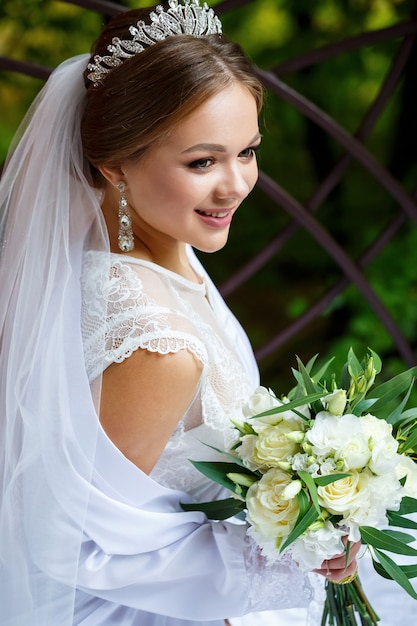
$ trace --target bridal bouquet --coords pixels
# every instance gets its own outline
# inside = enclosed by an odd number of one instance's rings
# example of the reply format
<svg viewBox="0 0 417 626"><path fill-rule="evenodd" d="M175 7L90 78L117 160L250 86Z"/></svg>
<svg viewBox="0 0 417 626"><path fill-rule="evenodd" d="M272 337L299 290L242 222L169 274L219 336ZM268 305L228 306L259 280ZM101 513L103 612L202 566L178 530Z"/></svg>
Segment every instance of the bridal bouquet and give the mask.
<svg viewBox="0 0 417 626"><path fill-rule="evenodd" d="M376 387L374 383L382 362L372 349L361 363L351 349L339 381L329 370L332 360L313 373L316 356L306 366L298 359L298 370L293 370L296 385L287 396L277 398L273 392L263 387L258 388L243 410L242 419L233 422L237 437L236 445L229 451L220 451L227 459L223 462L192 462L200 471L232 492L232 497L220 501L183 506L204 511L212 519L225 519L245 510L250 534L270 561L278 558L289 548L293 557L306 572L320 567L323 561L349 549L350 542L360 541L368 546L376 570L380 575L394 580L416 600L417 594L409 579L417 576L417 565L398 565L387 553L417 556L417 550L410 545L416 538L409 533L391 528L417 529L417 523L406 516L417 511L417 408L406 409L414 384L417 366ZM326 597L322 625L355 626L357 615L362 626L375 626L379 618L370 605L356 575L339 583L326 580Z"/></svg>

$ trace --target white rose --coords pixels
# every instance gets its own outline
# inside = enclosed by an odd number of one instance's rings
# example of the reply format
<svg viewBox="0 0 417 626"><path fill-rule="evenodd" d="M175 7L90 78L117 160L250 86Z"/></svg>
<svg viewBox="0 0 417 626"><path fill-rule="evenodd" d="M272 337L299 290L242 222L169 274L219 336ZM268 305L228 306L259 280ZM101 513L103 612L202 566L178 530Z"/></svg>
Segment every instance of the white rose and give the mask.
<svg viewBox="0 0 417 626"><path fill-rule="evenodd" d="M336 389L331 393L322 398L322 402L329 413L339 416L342 415L345 409L347 401L346 392L344 389Z"/></svg>
<svg viewBox="0 0 417 626"><path fill-rule="evenodd" d="M274 408L283 404L279 401L271 390L269 390L262 386L259 386L251 396L246 404L244 405L242 410L245 417L251 417L260 413L262 413ZM276 416L274 418L276 421Z"/></svg>
<svg viewBox="0 0 417 626"><path fill-rule="evenodd" d="M281 401L277 398L271 389L260 386L254 392L242 409L243 415L247 418L251 418L261 413L266 412L275 408L280 407L290 401L286 398ZM260 432L264 429L266 425L274 425L282 421L296 421L302 429L304 426L304 419L298 415L293 411L286 411L284 412L276 413L250 420L250 424L256 432ZM308 406L302 406L296 409L302 415L309 418L310 414Z"/></svg>
<svg viewBox="0 0 417 626"><path fill-rule="evenodd" d="M406 481L404 485L403 491L405 496L408 496L413 498L417 498L417 464L409 457L402 454L399 458L399 462L396 467L395 470L396 475L399 480L406 477Z"/></svg>
<svg viewBox="0 0 417 626"><path fill-rule="evenodd" d="M369 437L369 443L371 454L371 458L369 464L370 469L376 474L382 474L394 470L399 460L399 456L397 452L399 444L392 435L392 425L388 424L385 420L377 418L370 414L360 417L365 431Z"/></svg>
<svg viewBox="0 0 417 626"><path fill-rule="evenodd" d="M348 516L351 512L361 508L369 508L369 503L371 496L369 485L369 474L365 472L360 473L356 471L352 471L349 475L344 478L335 481L325 486L319 486L317 490L320 505L331 513L338 515Z"/></svg>
<svg viewBox="0 0 417 626"><path fill-rule="evenodd" d="M335 461L343 461L343 470L349 471L355 469L359 470L366 467L371 457L371 453L368 442L368 438L364 433L359 431L347 438L342 448L335 453Z"/></svg>
<svg viewBox="0 0 417 626"><path fill-rule="evenodd" d="M246 435L241 438L241 444L236 451L239 457L243 462L245 466L254 471L260 469L268 469L263 463L258 462L255 458L255 447L258 437L257 435Z"/></svg>
<svg viewBox="0 0 417 626"><path fill-rule="evenodd" d="M350 414L339 416L332 415L326 411L317 414L312 427L307 433L306 440L310 442L313 454L323 459L327 457L336 457L342 454L349 441L352 441L351 452L353 462L353 452L357 456L360 449L361 453L361 459L366 449L366 437L361 423L361 419L354 415Z"/></svg>
<svg viewBox="0 0 417 626"><path fill-rule="evenodd" d="M344 552L345 548L342 540L342 536L346 535L346 531L335 527L331 522L324 522L322 527L315 530L309 530L297 539L291 546L292 557L304 571L311 571L320 567L323 561Z"/></svg>
<svg viewBox="0 0 417 626"><path fill-rule="evenodd" d="M376 476L367 470L359 474L358 487L358 492L357 499L353 498L348 509L345 512L340 524L345 525L350 528L349 537L351 540L356 541L360 539L359 526L369 526L380 529L388 528L388 519L386 515L386 510L398 510L399 505L402 497L402 489L400 484L395 475L391 472L381 476Z"/></svg>
<svg viewBox="0 0 417 626"><path fill-rule="evenodd" d="M314 476L324 476L333 473L337 471L336 464L334 460L330 458L324 460L318 459L317 463L313 465L314 471L310 473Z"/></svg>
<svg viewBox="0 0 417 626"><path fill-rule="evenodd" d="M273 426L268 426L259 433L255 443L254 454L254 462L270 467L274 467L280 462L289 460L294 455L300 451L301 449L299 444L286 437L286 434L299 430L299 424L294 421L283 421L278 424Z"/></svg>
<svg viewBox="0 0 417 626"><path fill-rule="evenodd" d="M295 497L293 500L283 500L282 494L287 486L291 483L291 479L287 473L277 468L272 468L256 483L249 488L247 493L246 500L248 512L248 520L252 525L263 537L270 538L282 538L287 536L292 530L295 524L299 511L298 501Z"/></svg>

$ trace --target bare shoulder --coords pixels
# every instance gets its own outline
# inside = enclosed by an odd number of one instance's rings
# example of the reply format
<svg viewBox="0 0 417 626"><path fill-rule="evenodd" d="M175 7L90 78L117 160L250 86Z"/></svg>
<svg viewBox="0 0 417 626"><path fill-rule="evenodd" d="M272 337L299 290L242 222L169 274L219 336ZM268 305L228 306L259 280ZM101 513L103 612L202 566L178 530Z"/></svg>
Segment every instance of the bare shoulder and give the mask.
<svg viewBox="0 0 417 626"><path fill-rule="evenodd" d="M192 353L185 349L163 355L138 348L128 359L120 363L114 363L104 371L100 413L100 421L107 434L121 452L147 474L151 471L180 419L184 414L193 397L202 372L202 364Z"/></svg>

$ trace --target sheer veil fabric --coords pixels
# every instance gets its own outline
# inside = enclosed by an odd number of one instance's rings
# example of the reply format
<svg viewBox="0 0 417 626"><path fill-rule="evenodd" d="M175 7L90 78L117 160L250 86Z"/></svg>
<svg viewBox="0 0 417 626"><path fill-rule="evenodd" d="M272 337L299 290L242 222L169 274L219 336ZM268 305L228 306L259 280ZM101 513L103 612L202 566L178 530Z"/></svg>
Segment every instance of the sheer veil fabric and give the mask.
<svg viewBox="0 0 417 626"><path fill-rule="evenodd" d="M85 251L110 252L107 233L100 206L100 194L92 187L80 140L80 125L86 94L82 75L90 55L80 55L58 66L33 104L16 136L0 185L0 614L2 626L73 626L77 590L112 605L130 607L129 611L147 611L157 619L163 597L163 608L174 620L221 620L228 615L243 615L251 610L251 582L246 570L242 551L246 527L228 523L209 523L201 512L183 512L179 503L190 501L190 495L161 486L127 460L106 437L98 421L100 377L90 386L86 370L81 327L81 275ZM269 607L308 605L308 597L299 592L304 577L286 570L282 582L286 596ZM255 379L257 372L246 336L241 334L239 348L246 356L248 371ZM220 296L212 301L226 325L231 317ZM106 306L96 314L106 320Z"/></svg>
<svg viewBox="0 0 417 626"><path fill-rule="evenodd" d="M79 279L84 248L108 249L107 237L98 199L86 177L79 128L85 97L82 73L89 55L82 55L66 62L55 71L29 110L17 134L0 185L0 222L1 244L0 271L1 298L0 305L0 468L1 480L0 541L0 599L2 624L59 624L72 624L73 597L86 507L90 496L97 425L95 401L84 372L83 353L79 321L80 299Z"/></svg>

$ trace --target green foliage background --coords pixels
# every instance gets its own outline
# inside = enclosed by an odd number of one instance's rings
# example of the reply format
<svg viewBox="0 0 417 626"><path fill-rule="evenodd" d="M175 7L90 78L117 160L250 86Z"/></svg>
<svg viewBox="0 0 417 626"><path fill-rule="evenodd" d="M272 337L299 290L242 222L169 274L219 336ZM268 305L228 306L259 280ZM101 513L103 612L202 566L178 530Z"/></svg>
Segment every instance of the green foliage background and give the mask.
<svg viewBox="0 0 417 626"><path fill-rule="evenodd" d="M409 19L415 9L412 0L255 0L223 17L224 31L229 38L239 42L253 61L262 69L271 69L281 62L365 31L387 27ZM339 269L308 234L299 231L260 272L228 297L228 303L246 328L256 351L326 292L341 276ZM341 365L351 344L359 356L369 345L383 357L387 376L404 367L389 335L355 287L349 287L336 299L325 313L294 339L260 364L264 383L273 386L278 393L285 391L291 379L289 368L295 365L295 352L305 361L318 351L323 355L335 354ZM96 13L68 3L51 0L3 0L0 9L0 55L53 67L68 56L88 51L103 24L103 18ZM398 38L336 56L314 67L283 76L283 80L324 110L349 132L354 132L376 96L400 43ZM260 158L260 167L304 204L343 153L340 147L291 107L272 94L268 94L262 120L264 140ZM317 215L320 221L353 258L357 258L396 215L398 208L390 196L360 165L352 164L341 183L320 208ZM417 337L416 324L417 293L415 251L417 247L417 227L408 220L392 241L367 269L365 274L412 346L416 348ZM410 194L414 193L417 179L415 97L401 83L364 145L400 182ZM289 221L284 211L257 188L240 210L232 228L229 244L220 252L202 259L219 285L271 241ZM42 85L42 81L6 72L0 72L0 163L4 160L8 145L27 107ZM149 1L129 0L123 5L132 7L147 6Z"/></svg>

